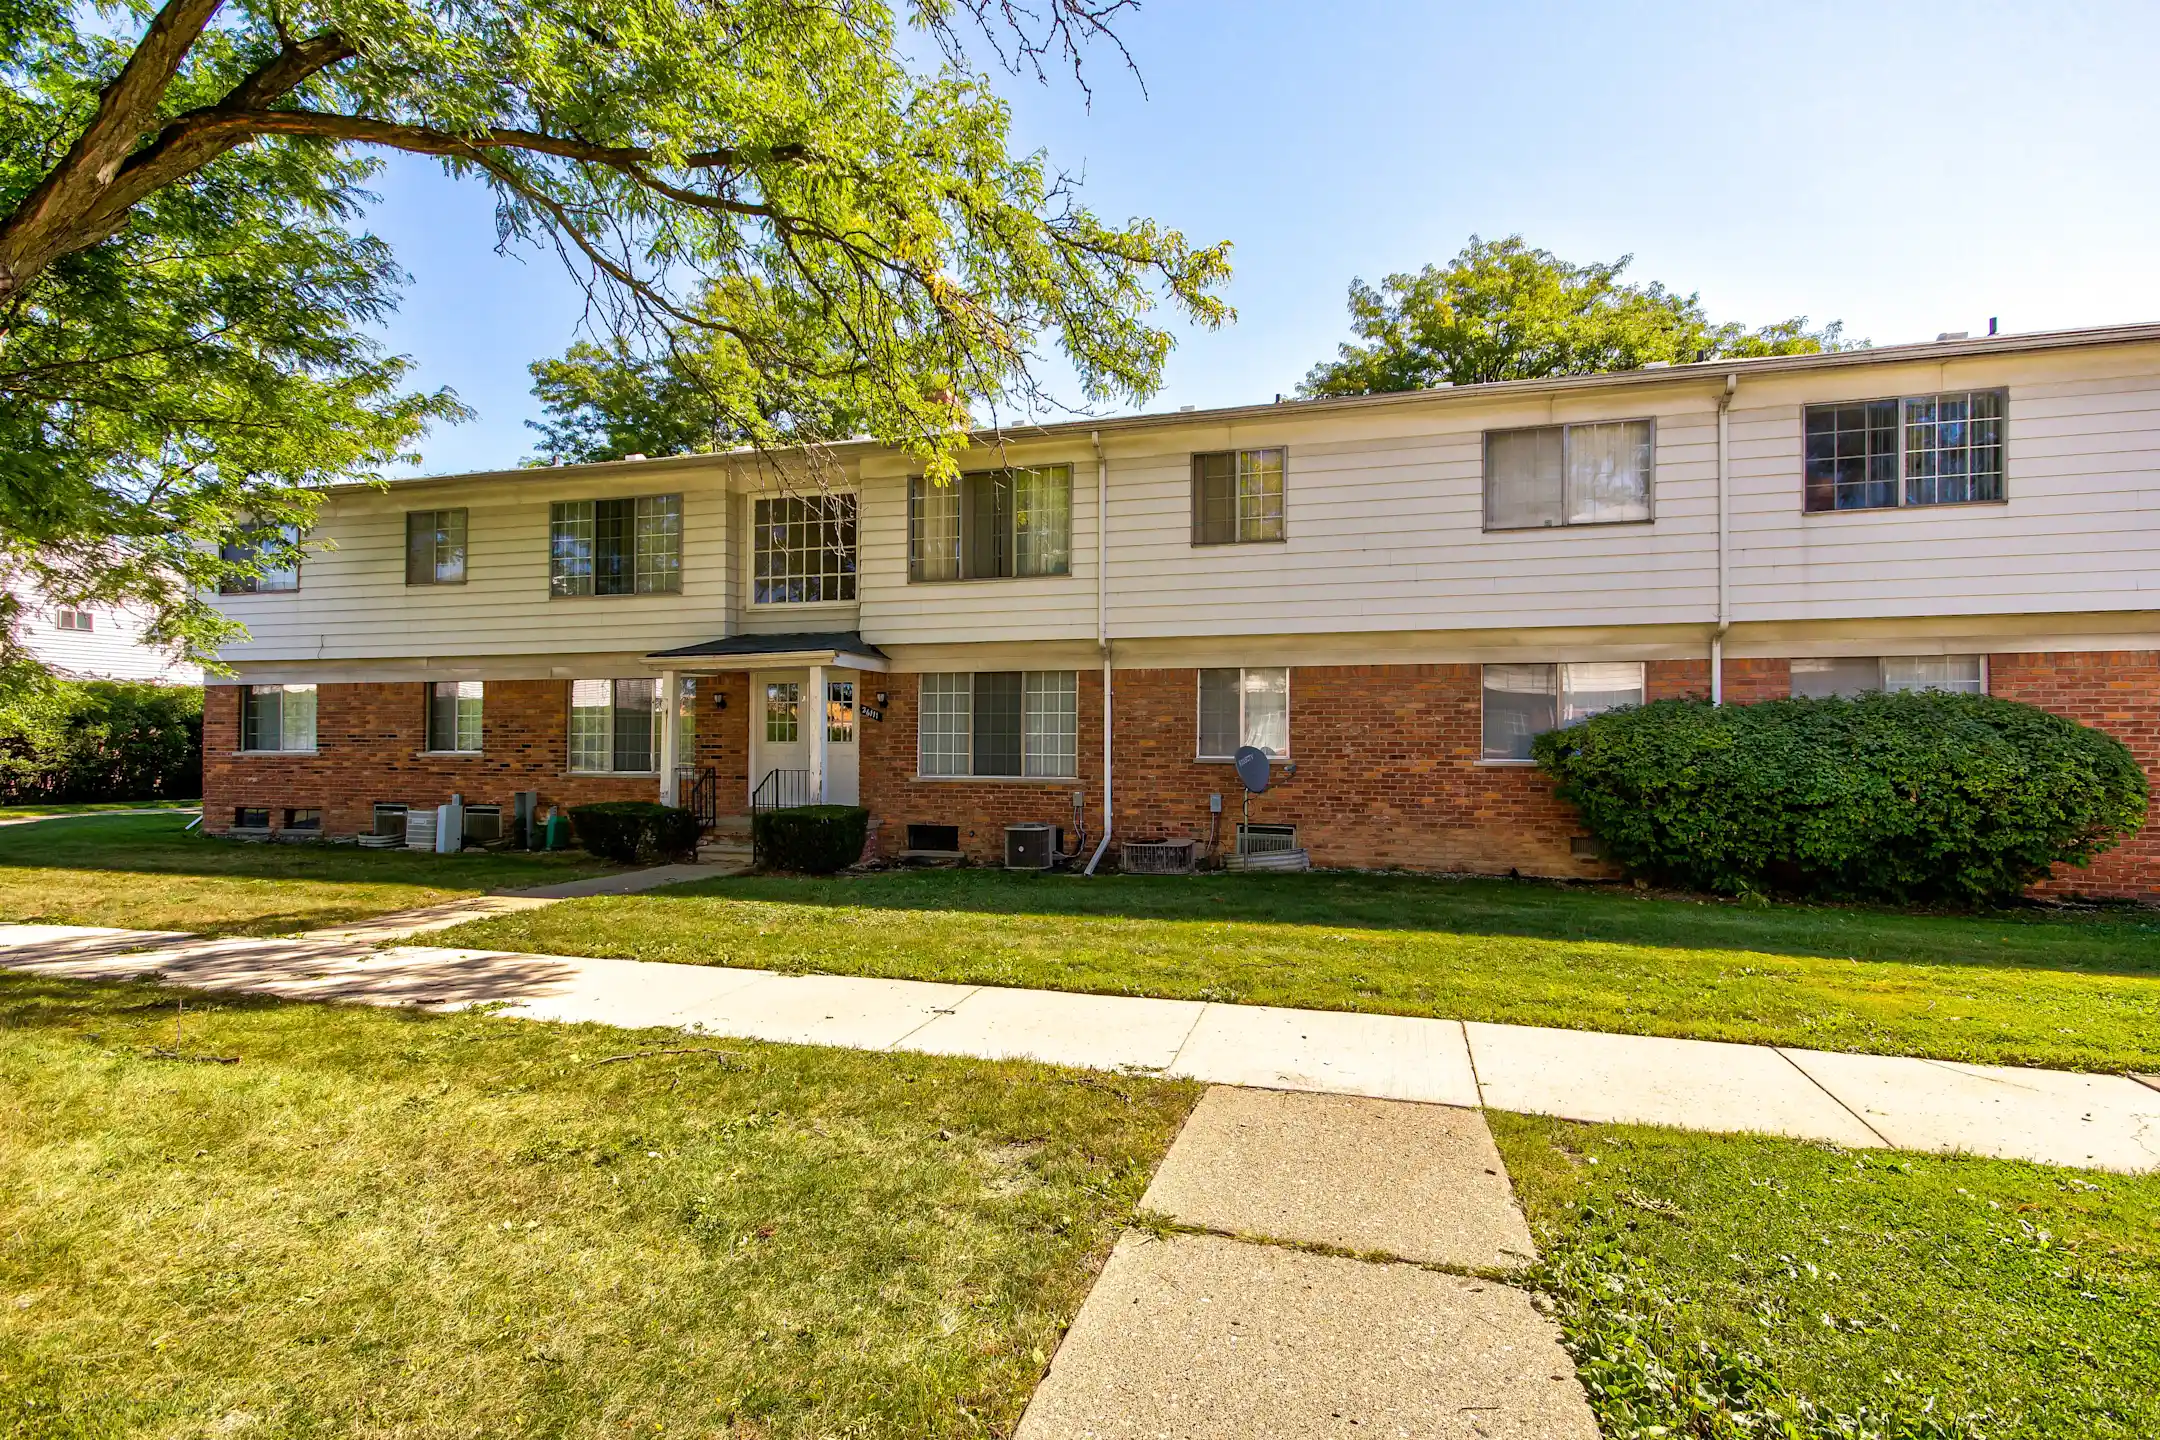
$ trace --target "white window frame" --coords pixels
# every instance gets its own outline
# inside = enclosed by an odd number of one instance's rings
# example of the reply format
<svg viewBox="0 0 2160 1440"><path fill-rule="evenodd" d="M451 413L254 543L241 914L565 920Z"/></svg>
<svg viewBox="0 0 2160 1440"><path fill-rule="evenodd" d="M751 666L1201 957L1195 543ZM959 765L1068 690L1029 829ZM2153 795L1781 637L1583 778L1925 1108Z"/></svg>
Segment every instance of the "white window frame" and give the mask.
<svg viewBox="0 0 2160 1440"><path fill-rule="evenodd" d="M301 559L296 549L290 566L264 570L260 575L243 577L225 577L219 581L219 595L224 596L299 592L301 585ZM225 541L220 547L221 559L236 563L258 556L262 547L245 539ZM252 526L253 531L275 530L287 545L297 547L300 542L299 526L289 523L272 526Z"/></svg>
<svg viewBox="0 0 2160 1440"><path fill-rule="evenodd" d="M1649 525L1656 521L1658 453L1658 428L1655 416L1624 416L1537 426L1504 427L1483 432L1481 447L1483 529L1489 533L1515 533L1559 529L1600 528L1617 525ZM1621 424L1638 424L1647 427L1648 464L1644 478L1643 516L1608 519L1572 520L1567 517L1566 495L1574 431ZM1532 433L1541 431L1561 432L1561 512L1559 518L1546 524L1496 524L1494 520L1494 485L1493 446L1497 437Z"/></svg>
<svg viewBox="0 0 2160 1440"><path fill-rule="evenodd" d="M1283 673L1284 719L1284 750L1267 752L1271 763L1289 762L1293 679L1293 666L1231 667L1202 667L1196 672L1194 721L1195 759L1203 763L1232 762L1235 757L1229 754L1220 755L1207 753L1204 747L1204 675L1207 670L1236 670L1238 677L1238 730L1241 746L1251 732L1246 707L1248 691L1244 677L1254 672L1278 670Z"/></svg>
<svg viewBox="0 0 2160 1440"><path fill-rule="evenodd" d="M1192 521L1191 544L1198 549L1232 545L1285 543L1287 539L1288 451L1286 446L1268 446L1193 453L1190 472ZM1205 462L1227 456L1233 458L1232 491L1232 534L1222 538L1205 538L1202 531L1205 524L1202 469ZM1266 508L1267 492L1259 482L1265 476L1253 457L1276 456L1276 488L1272 513ZM1248 533L1261 531L1270 519L1274 533Z"/></svg>
<svg viewBox="0 0 2160 1440"><path fill-rule="evenodd" d="M56 627L60 632L77 633L95 633L94 613L84 608L63 606L58 608L56 615Z"/></svg>
<svg viewBox="0 0 2160 1440"><path fill-rule="evenodd" d="M440 507L435 509L406 511L406 555L405 584L410 587L459 586L466 584L469 552L469 510L464 507ZM426 556L425 574L415 567L415 560L423 551ZM454 574L446 572L454 557ZM424 546L415 542L427 536Z"/></svg>
<svg viewBox="0 0 2160 1440"><path fill-rule="evenodd" d="M660 684L648 677L589 677L571 681L566 696L565 730L566 742L566 769L573 774L636 776L656 775L661 751L661 727L664 723L664 706L659 703ZM615 745L615 718L621 709L617 687L625 683L648 683L654 686L650 751L653 767L641 770L614 769ZM600 709L606 718L600 741L609 761L605 768L581 764L577 717L580 709ZM608 702L605 708L577 704L577 687L581 685L604 684L608 687Z"/></svg>
<svg viewBox="0 0 2160 1440"><path fill-rule="evenodd" d="M427 682L424 700L424 747L427 754L474 755L483 753L485 689L483 681L441 681ZM452 737L457 743L446 749L435 744L435 710L438 686L456 685L457 693L452 719ZM464 745L467 727L464 706L469 699L473 704L471 723L471 745Z"/></svg>
<svg viewBox="0 0 2160 1440"><path fill-rule="evenodd" d="M1893 655L1834 657L1793 657L1791 664L1814 660L1870 661L1876 666L1877 684L1873 691L1862 693L1922 693L1940 688L1932 686L1890 686L1884 668L1887 662L1905 660L1969 660L1977 662L1978 690L1949 690L1940 693L1968 693L1985 695L1991 693L1989 658L1984 652L1934 655ZM1797 694L1789 685L1788 694Z"/></svg>
<svg viewBox="0 0 2160 1440"><path fill-rule="evenodd" d="M908 584L944 584L1069 577L1072 572L1075 488L1072 464L1060 463L966 472L943 486L932 485L924 475L910 476L907 488L907 536ZM970 486L1005 484L1010 512L998 538L1010 548L990 573L970 573L970 563L980 561L971 546L967 494ZM1043 543L1036 527L1021 525L1022 487L1042 485L1063 488L1061 543L1054 549L1057 564L1038 563L1024 570L1019 562L1024 546ZM933 503L942 511L940 529L949 518L952 541L934 557L926 552L930 507Z"/></svg>
<svg viewBox="0 0 2160 1440"><path fill-rule="evenodd" d="M755 608L786 608L857 603L860 592L861 511L857 492L849 490L809 495L763 495L750 497L746 573L750 604ZM796 523L822 525L845 524L850 538L846 546L819 546L820 564L816 571L759 573L761 556L785 557L798 552L788 548L772 549L766 545L773 522L759 520L760 508L779 504L794 504L822 507L829 513L799 522L781 521L783 525ZM815 580L821 593L814 599L775 598L769 590L761 597L760 586L770 586L793 579ZM821 558L827 551L845 556L838 569L825 570ZM823 594L827 588L844 593Z"/></svg>
<svg viewBox="0 0 2160 1440"><path fill-rule="evenodd" d="M1555 668L1555 712L1558 723L1554 728L1563 729L1590 717L1568 720L1570 686L1568 682L1568 673L1572 665L1634 664L1638 673L1637 704L1647 703L1647 666L1640 662L1588 661L1573 662L1522 661L1518 662L1493 662L1510 666L1544 665ZM1489 666L1481 664L1479 668L1480 731L1479 764L1494 766L1534 766L1535 758L1491 755L1484 744L1486 698L1485 671Z"/></svg>
<svg viewBox="0 0 2160 1440"><path fill-rule="evenodd" d="M1947 507L2008 504L2009 497L2009 389L2001 386L1982 386L1893 396L1877 396L1802 405L1800 432L1802 512L1807 517L1903 510L1930 511ZM1993 419L2000 429L1996 446L2002 459L1999 474L2000 495L1975 499L1915 501L1909 498L1915 477L1908 472L1914 452L1908 444L1914 424L1933 424L1912 419L1912 407L1917 404L1936 404L1947 398L1967 398L1985 394L2000 397L2000 410ZM1893 468L1893 500L1887 505L1837 506L1835 480L1832 481L1830 505L1818 508L1810 505L1808 424L1811 412L1840 410L1883 404L1895 405Z"/></svg>
<svg viewBox="0 0 2160 1440"><path fill-rule="evenodd" d="M921 680L963 678L966 682L965 728L960 737L959 756L967 769L956 771L934 769L926 758L927 727L923 723L922 694L919 681L917 715L917 779L942 780L974 780L988 783L1050 781L1070 783L1078 779L1078 671L1021 671L1021 713L1020 718L1021 766L1018 774L977 775L973 770L975 730L976 672L929 672ZM1031 702L1054 690L1061 697L1068 695L1072 698L1071 757L1070 773L1037 773L1040 766L1046 762L1037 743L1051 732L1038 713L1031 713ZM1045 682L1047 677L1060 677L1055 688ZM1065 728L1060 726L1057 733L1062 736Z"/></svg>
<svg viewBox="0 0 2160 1440"><path fill-rule="evenodd" d="M551 599L610 599L633 595L682 593L684 523L681 493L633 496L607 496L550 503L548 533L548 592ZM596 506L602 503L630 504L627 565L630 588L603 592L598 589L599 564ZM584 544L583 557L566 556L557 550L564 538ZM566 562L582 563L583 573L571 573Z"/></svg>
<svg viewBox="0 0 2160 1440"><path fill-rule="evenodd" d="M239 724L238 749L245 754L314 754L317 749L319 729L319 688L310 684L246 685L239 687ZM274 746L250 744L249 711L257 692L280 691L278 737L279 743ZM308 696L305 744L288 743L294 738L297 727L291 722L290 711L285 696L303 693Z"/></svg>

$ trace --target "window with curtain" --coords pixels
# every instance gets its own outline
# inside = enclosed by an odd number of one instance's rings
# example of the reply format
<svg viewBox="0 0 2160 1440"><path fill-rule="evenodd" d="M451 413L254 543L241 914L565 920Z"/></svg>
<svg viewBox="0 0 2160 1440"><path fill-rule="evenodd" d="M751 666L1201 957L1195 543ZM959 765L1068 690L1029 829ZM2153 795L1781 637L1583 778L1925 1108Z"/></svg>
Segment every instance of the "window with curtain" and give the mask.
<svg viewBox="0 0 2160 1440"><path fill-rule="evenodd" d="M680 592L681 584L682 509L679 494L589 501L557 502L550 506L550 592L557 597Z"/></svg>
<svg viewBox="0 0 2160 1440"><path fill-rule="evenodd" d="M1485 436L1486 529L1496 530L1647 521L1651 519L1654 482L1654 425L1647 419L1490 431Z"/></svg>
<svg viewBox="0 0 2160 1440"><path fill-rule="evenodd" d="M241 687L241 749L245 751L313 751L316 747L317 687L311 684L253 685Z"/></svg>
<svg viewBox="0 0 2160 1440"><path fill-rule="evenodd" d="M584 773L652 773L656 768L659 749L659 728L664 721L658 679L649 678L613 680L576 680L571 687L569 727L570 769Z"/></svg>
<svg viewBox="0 0 2160 1440"><path fill-rule="evenodd" d="M752 528L753 601L759 604L809 604L853 601L856 597L856 566L857 496L850 494L764 497L753 501Z"/></svg>
<svg viewBox="0 0 2160 1440"><path fill-rule="evenodd" d="M406 512L406 585L462 585L466 577L467 509L460 508Z"/></svg>
<svg viewBox="0 0 2160 1440"><path fill-rule="evenodd" d="M1804 698L1849 697L1881 691L1941 690L1958 693L1985 694L1987 689L1983 655L1954 655L1950 656L1844 657L1821 659L1795 659L1791 661L1791 694Z"/></svg>
<svg viewBox="0 0 2160 1440"><path fill-rule="evenodd" d="M429 687L427 723L427 747L430 751L478 753L482 748L482 712L484 687L481 681L433 682Z"/></svg>
<svg viewBox="0 0 2160 1440"><path fill-rule="evenodd" d="M1072 671L935 673L921 677L918 712L918 772L924 776L1073 778L1077 773L1077 675Z"/></svg>
<svg viewBox="0 0 2160 1440"><path fill-rule="evenodd" d="M1526 761L1531 758L1531 741L1538 735L1620 706L1642 704L1644 693L1644 668L1639 662L1579 663L1549 664L1489 664L1482 667L1482 757L1488 760Z"/></svg>
<svg viewBox="0 0 2160 1440"><path fill-rule="evenodd" d="M1285 539L1285 488L1286 452L1282 447L1195 454L1192 460L1192 544L1205 545L1279 541Z"/></svg>
<svg viewBox="0 0 2160 1440"><path fill-rule="evenodd" d="M1072 533L1072 469L1068 465L970 472L941 487L921 476L911 478L909 490L909 577L912 583L1070 574Z"/></svg>
<svg viewBox="0 0 2160 1440"><path fill-rule="evenodd" d="M219 589L223 595L292 592L300 588L299 558L295 548L299 542L298 526L288 524L254 529L226 541L220 547L221 558L230 564L260 567L257 574L221 578ZM262 560L265 555L276 557L268 562Z"/></svg>
<svg viewBox="0 0 2160 1440"><path fill-rule="evenodd" d="M1199 711L1198 758L1205 760L1229 760L1241 746L1251 745L1276 758L1288 755L1288 668L1282 667L1206 669L1199 672Z"/></svg>
<svg viewBox="0 0 2160 1440"><path fill-rule="evenodd" d="M2004 390L1979 390L1806 407L1804 419L1804 507L1808 512L2002 501L2005 497L2005 427L2007 396Z"/></svg>

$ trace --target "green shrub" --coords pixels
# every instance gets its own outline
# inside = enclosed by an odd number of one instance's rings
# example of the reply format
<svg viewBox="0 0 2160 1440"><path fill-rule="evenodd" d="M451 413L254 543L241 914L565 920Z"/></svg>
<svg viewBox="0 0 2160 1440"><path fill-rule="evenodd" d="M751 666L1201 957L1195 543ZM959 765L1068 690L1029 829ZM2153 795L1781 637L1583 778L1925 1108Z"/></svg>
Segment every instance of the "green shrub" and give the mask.
<svg viewBox="0 0 2160 1440"><path fill-rule="evenodd" d="M810 874L832 874L859 860L867 837L869 811L857 806L818 805L761 812L753 817L753 836L761 863L771 869Z"/></svg>
<svg viewBox="0 0 2160 1440"><path fill-rule="evenodd" d="M2009 900L2061 863L2081 865L2139 827L2146 813L2147 782L2125 745L2111 736L2025 704L1984 696L1922 692L1714 707L1702 701L1672 700L1615 711L1537 738L1533 753L1614 859L1634 872L1690 888L1727 893L1772 890L1814 897L1979 904Z"/></svg>
<svg viewBox="0 0 2160 1440"><path fill-rule="evenodd" d="M577 839L589 854L623 864L658 863L694 857L702 831L697 815L689 810L647 801L607 801L572 807L569 812Z"/></svg>
<svg viewBox="0 0 2160 1440"><path fill-rule="evenodd" d="M102 802L194 798L201 795L202 692L199 688L122 682L49 682L24 689L0 707L0 804Z"/></svg>

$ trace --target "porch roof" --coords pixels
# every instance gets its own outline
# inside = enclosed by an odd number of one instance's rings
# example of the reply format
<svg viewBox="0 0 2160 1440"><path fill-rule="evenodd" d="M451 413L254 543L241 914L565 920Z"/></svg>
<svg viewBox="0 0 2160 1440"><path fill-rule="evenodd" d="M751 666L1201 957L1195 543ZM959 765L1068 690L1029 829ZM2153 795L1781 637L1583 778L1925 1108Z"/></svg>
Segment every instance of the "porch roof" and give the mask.
<svg viewBox="0 0 2160 1440"><path fill-rule="evenodd" d="M832 665L859 670L882 672L888 668L888 658L879 648L863 640L858 631L841 632L794 632L738 635L647 654L646 662L668 668L717 671L762 669L785 665Z"/></svg>

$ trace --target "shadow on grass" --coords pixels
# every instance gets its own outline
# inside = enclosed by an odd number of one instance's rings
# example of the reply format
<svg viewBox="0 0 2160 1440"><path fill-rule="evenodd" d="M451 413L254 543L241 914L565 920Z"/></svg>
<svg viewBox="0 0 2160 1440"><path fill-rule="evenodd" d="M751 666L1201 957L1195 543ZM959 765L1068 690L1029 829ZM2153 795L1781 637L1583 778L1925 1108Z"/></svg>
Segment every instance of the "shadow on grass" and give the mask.
<svg viewBox="0 0 2160 1440"><path fill-rule="evenodd" d="M760 876L693 882L642 897L663 904L671 898L715 898L859 909L1213 925L1250 924L1594 942L1689 950L1736 950L1805 958L2064 971L2160 979L2160 912L2127 910L2070 916L2036 910L1959 915L1828 905L1758 905L1644 894L1614 886L1464 877L1327 872L1176 877L1035 875L983 870L885 872L823 879Z"/></svg>

